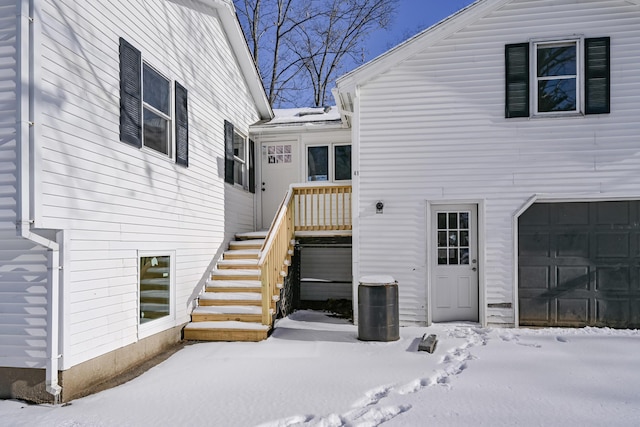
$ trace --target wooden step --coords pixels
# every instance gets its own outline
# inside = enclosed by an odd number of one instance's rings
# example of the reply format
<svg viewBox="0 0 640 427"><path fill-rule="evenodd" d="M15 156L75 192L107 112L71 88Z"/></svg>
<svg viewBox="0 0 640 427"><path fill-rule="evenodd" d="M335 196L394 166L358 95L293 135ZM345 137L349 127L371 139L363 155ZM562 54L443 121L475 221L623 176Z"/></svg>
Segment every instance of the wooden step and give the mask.
<svg viewBox="0 0 640 427"><path fill-rule="evenodd" d="M260 249L261 249L265 241L264 239L254 239L252 240L241 240L233 241L229 243L229 249L232 250Z"/></svg>
<svg viewBox="0 0 640 427"><path fill-rule="evenodd" d="M261 230L263 231L259 231L240 233L236 234L235 237L236 240L253 240L262 239L262 240L266 239L266 238L268 234L268 230Z"/></svg>
<svg viewBox="0 0 640 427"><path fill-rule="evenodd" d="M250 292L261 293L262 287L260 281L254 280L211 280L207 282L205 290L207 292Z"/></svg>
<svg viewBox="0 0 640 427"><path fill-rule="evenodd" d="M258 259L223 259L218 261L217 266L218 269L245 269L243 270L257 269L258 265Z"/></svg>
<svg viewBox="0 0 640 427"><path fill-rule="evenodd" d="M261 341L267 338L270 327L268 326L256 323L231 321L223 322L193 322L186 325L183 331L183 337L185 340L208 341L243 341L254 342Z"/></svg>
<svg viewBox="0 0 640 427"><path fill-rule="evenodd" d="M246 292L233 293L211 292L206 292L199 297L199 306L255 306L260 307L262 304L262 296L260 293Z"/></svg>
<svg viewBox="0 0 640 427"><path fill-rule="evenodd" d="M224 260L241 259L258 259L260 255L260 249L240 249L238 250L231 250L224 252L223 257Z"/></svg>
<svg viewBox="0 0 640 427"><path fill-rule="evenodd" d="M260 323L262 320L262 311L261 307L251 306L199 306L194 309L191 315L192 322L219 321L236 321Z"/></svg>
<svg viewBox="0 0 640 427"><path fill-rule="evenodd" d="M257 269L219 269L217 268L212 272L211 279L215 281L222 280L243 281L247 280L254 281L260 281L261 272Z"/></svg>

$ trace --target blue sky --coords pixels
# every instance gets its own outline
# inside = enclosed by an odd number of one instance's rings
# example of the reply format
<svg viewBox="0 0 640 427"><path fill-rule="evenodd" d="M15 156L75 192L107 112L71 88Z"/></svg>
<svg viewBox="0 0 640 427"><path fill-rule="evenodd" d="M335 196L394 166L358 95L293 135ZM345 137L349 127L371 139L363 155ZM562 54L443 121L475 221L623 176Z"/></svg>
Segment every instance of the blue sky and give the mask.
<svg viewBox="0 0 640 427"><path fill-rule="evenodd" d="M365 49L365 60L370 60L381 54L422 30L436 23L473 2L473 0L399 0L397 11L389 31L381 30L370 36Z"/></svg>

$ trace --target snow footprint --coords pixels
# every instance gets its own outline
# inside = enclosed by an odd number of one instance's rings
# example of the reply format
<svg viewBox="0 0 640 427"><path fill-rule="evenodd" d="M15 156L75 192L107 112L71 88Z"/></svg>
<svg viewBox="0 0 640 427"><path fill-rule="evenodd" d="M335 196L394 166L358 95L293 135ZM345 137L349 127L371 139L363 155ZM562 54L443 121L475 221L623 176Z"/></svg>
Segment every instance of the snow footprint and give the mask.
<svg viewBox="0 0 640 427"><path fill-rule="evenodd" d="M509 332L504 334L499 335L499 336L503 341L508 342L512 342L518 345L535 348L541 348L541 345L533 343L524 343L520 342L520 340L519 335L513 334Z"/></svg>
<svg viewBox="0 0 640 427"><path fill-rule="evenodd" d="M451 377L458 375L468 368L468 362L477 358L470 353L469 349L478 345L486 345L488 340L487 335L489 331L477 328L457 328L447 333L448 337L463 338L467 339L462 345L449 351L442 358L440 363L445 365L444 369L437 371L431 376L417 379L397 389L397 393L401 395L409 394L418 392L427 387L437 385L448 386L450 382Z"/></svg>
<svg viewBox="0 0 640 427"><path fill-rule="evenodd" d="M376 427L388 421L405 412L409 411L413 407L410 405L399 405L395 406L377 407L372 407L358 413L346 420L346 425L352 425L360 427Z"/></svg>
<svg viewBox="0 0 640 427"><path fill-rule="evenodd" d="M380 400L388 396L392 388L387 386L385 386L376 388L365 393L365 397L359 400L354 403L353 407L358 408L362 408L373 405L377 404Z"/></svg>
<svg viewBox="0 0 640 427"><path fill-rule="evenodd" d="M429 377L417 379L405 385L398 388L397 393L401 395L405 395L415 393L427 387L432 386L438 383L439 376L437 375L433 378Z"/></svg>
<svg viewBox="0 0 640 427"><path fill-rule="evenodd" d="M314 419L314 415L301 415L299 416L295 416L262 424L257 427L288 427L309 425L309 422ZM339 425L335 427L340 427Z"/></svg>

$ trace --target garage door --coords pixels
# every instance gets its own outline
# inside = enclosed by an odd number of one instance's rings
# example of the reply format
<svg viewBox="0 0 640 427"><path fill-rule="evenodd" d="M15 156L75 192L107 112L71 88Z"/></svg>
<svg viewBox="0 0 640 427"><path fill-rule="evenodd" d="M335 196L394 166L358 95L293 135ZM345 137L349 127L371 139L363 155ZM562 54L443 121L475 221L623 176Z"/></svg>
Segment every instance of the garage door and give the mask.
<svg viewBox="0 0 640 427"><path fill-rule="evenodd" d="M519 219L518 273L519 277L519 319L521 325L538 326L607 326L619 328L640 328L640 201L622 201L618 202L567 203L538 203L531 206Z"/></svg>

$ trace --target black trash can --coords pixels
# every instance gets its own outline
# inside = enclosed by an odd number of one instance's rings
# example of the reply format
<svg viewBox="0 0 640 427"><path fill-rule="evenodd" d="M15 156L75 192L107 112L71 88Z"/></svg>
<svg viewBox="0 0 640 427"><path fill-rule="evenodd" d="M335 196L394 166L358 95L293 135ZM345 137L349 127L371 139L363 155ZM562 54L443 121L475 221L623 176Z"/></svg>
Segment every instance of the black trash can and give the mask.
<svg viewBox="0 0 640 427"><path fill-rule="evenodd" d="M365 341L395 341L399 339L399 323L398 290L397 282L390 276L367 276L360 279L358 290L358 339Z"/></svg>

